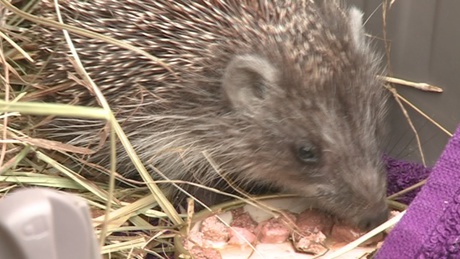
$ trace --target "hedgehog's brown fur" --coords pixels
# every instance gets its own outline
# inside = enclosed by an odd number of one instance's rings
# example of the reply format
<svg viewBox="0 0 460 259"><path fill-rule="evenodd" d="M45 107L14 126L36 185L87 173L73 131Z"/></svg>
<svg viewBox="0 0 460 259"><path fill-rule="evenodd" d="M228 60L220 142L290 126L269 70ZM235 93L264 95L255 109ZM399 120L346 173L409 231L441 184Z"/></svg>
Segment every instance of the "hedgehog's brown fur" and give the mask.
<svg viewBox="0 0 460 259"><path fill-rule="evenodd" d="M384 109L383 91L375 78L378 68L375 56L366 44L355 39L360 32L352 28L348 10L341 8L336 1L290 1L216 0L180 1L158 0L96 0L85 3L81 1L68 1L61 7L66 23L104 34L130 43L161 59L177 74L177 78L160 65L131 51L97 40L73 36L77 51L90 75L105 94L142 161L147 165L155 165L170 178L206 184L228 191L219 173L248 190L261 186L310 196L321 207L359 223L369 218L380 220L385 212L384 200L385 186L378 150L379 127ZM48 52L42 52L53 57L44 69L43 84L53 85L69 81L67 73L73 70L65 55L68 51L60 31L48 28L33 28L38 43ZM57 118L41 132L51 138L63 140L76 145L97 147L100 135L97 131L104 127L102 122ZM249 96L233 94L233 90L222 90L222 82L255 82L250 72L241 79L236 73L225 79L224 75L234 57L241 57L262 81L262 90L255 81L256 88L250 88ZM51 101L77 103L83 105L96 105L94 97L84 88L74 83L72 87L47 98ZM306 146L319 154L313 165L300 160L297 156L298 148ZM126 155L119 149L118 171L129 175L135 173ZM185 188L209 204L220 200L216 196L191 188ZM109 162L105 146L90 159L104 166ZM41 15L55 17L49 4L44 4ZM217 163L221 172L217 172L204 156L204 151Z"/></svg>

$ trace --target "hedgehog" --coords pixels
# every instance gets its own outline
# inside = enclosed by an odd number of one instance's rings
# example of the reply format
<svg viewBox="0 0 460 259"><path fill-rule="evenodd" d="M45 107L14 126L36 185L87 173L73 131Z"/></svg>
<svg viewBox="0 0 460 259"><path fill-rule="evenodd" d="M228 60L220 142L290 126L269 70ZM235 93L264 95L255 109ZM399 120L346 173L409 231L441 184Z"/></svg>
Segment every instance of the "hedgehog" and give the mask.
<svg viewBox="0 0 460 259"><path fill-rule="evenodd" d="M156 61L101 40L72 35L72 40L86 70L102 91L141 160L147 168L156 167L170 179L193 183L179 186L208 206L224 201L229 197L196 186L200 184L215 188L223 192L256 194L282 192L303 196L314 206L331 213L361 228L368 229L384 221L388 215L386 201L386 175L382 165L381 145L383 136L387 94L376 76L383 71L379 56L366 38L359 9L347 7L338 1L240 0L207 0L185 1L157 0L96 0L92 1L64 1L60 7L65 23L115 38L137 47L157 57ZM60 30L39 26L31 29L41 54L41 84L48 86L61 85L61 90L46 97L43 101L99 106L93 93L68 76L76 71L68 60L69 50ZM101 137L106 122L81 119L56 117L37 132L48 138L98 150L87 159L106 168L109 163L108 146ZM124 150L118 145L116 171L128 177L136 177L137 173ZM57 19L52 4L44 1L37 14L50 19ZM180 203L188 196L171 186L170 198ZM153 179L163 179L152 170Z"/></svg>

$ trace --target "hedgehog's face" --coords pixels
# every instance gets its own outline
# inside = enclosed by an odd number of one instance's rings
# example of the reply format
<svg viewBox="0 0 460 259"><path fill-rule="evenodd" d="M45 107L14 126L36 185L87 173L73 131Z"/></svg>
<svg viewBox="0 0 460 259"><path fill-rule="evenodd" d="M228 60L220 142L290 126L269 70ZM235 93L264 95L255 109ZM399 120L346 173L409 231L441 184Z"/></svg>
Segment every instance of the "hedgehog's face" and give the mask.
<svg viewBox="0 0 460 259"><path fill-rule="evenodd" d="M312 205L331 212L363 228L368 228L380 223L387 218L387 207L385 202L386 188L386 178L380 161L379 142L379 129L384 101L374 77L364 70L342 76L340 72L321 78L305 78L291 74L287 71L280 71L263 58L253 55L237 56L229 65L223 78L223 87L235 111L247 120L249 126L241 130L241 154L249 154L243 158L232 158L237 168L242 168L241 177L274 186L287 192L296 193L312 199ZM365 84L369 86L356 85Z"/></svg>

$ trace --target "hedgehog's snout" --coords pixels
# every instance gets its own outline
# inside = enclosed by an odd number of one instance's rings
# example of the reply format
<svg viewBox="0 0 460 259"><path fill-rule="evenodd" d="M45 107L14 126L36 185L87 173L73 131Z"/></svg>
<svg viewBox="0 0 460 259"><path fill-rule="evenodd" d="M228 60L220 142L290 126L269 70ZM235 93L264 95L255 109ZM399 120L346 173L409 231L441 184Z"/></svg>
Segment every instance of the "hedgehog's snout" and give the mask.
<svg viewBox="0 0 460 259"><path fill-rule="evenodd" d="M375 207L379 207L377 209L373 207L368 210L359 216L355 222L356 226L362 230L367 231L372 229L378 226L387 220L389 216L389 211L387 206L384 202L384 204L380 204Z"/></svg>

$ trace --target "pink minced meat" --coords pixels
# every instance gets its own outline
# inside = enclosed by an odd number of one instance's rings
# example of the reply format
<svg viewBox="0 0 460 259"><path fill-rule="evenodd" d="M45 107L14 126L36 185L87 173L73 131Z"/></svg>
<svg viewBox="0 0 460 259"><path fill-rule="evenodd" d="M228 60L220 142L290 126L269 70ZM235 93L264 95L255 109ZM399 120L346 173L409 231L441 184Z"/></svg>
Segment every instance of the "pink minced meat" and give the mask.
<svg viewBox="0 0 460 259"><path fill-rule="evenodd" d="M229 238L229 228L216 217L218 216L212 216L207 218L202 222L200 231L203 235L203 239L214 242L227 242Z"/></svg>
<svg viewBox="0 0 460 259"><path fill-rule="evenodd" d="M325 253L329 250L328 249L324 244L326 237L322 232L317 229L314 229L313 232L309 232L308 234L298 235L294 235L293 244L296 250L306 253L317 255Z"/></svg>
<svg viewBox="0 0 460 259"><path fill-rule="evenodd" d="M327 252L327 248L324 244L326 237L331 231L333 224L333 220L331 216L325 213L315 210L306 210L300 214L297 218L296 225L296 231L292 234L293 240L293 244L296 250L306 253L318 255Z"/></svg>
<svg viewBox="0 0 460 259"><path fill-rule="evenodd" d="M312 232L316 228L324 234L329 235L332 229L334 221L330 215L316 210L307 210L298 215L297 219L296 224L299 230L299 232L304 233Z"/></svg>
<svg viewBox="0 0 460 259"><path fill-rule="evenodd" d="M225 246L230 237L229 228L224 224L215 216L211 216L202 221L200 230L191 230L187 238L184 242L184 248L190 251L194 246L199 246L203 248L219 248Z"/></svg>
<svg viewBox="0 0 460 259"><path fill-rule="evenodd" d="M357 239L366 233L356 228L357 227L350 226L346 224L340 223L336 223L332 229L331 236L330 234L331 239L338 243L342 242L343 243L349 243ZM360 246L364 246L377 243L383 240L384 236L382 233L379 234L371 238L367 241Z"/></svg>
<svg viewBox="0 0 460 259"><path fill-rule="evenodd" d="M254 232L257 225L257 221L253 220L249 213L242 208L239 208L231 211L232 215L232 221L230 225L231 226L230 231L230 239L227 244L239 245L243 245L242 246L250 244L254 244L257 240Z"/></svg>
<svg viewBox="0 0 460 259"><path fill-rule="evenodd" d="M193 246L189 251L190 254L193 258L198 259L221 259L222 257L221 253L217 250L209 248L203 248L199 246Z"/></svg>
<svg viewBox="0 0 460 259"><path fill-rule="evenodd" d="M248 212L244 211L244 209L242 208L237 208L239 209L232 210L232 217L233 219L230 225L230 226L235 227L244 228L254 233L254 231L257 226L257 222L252 218Z"/></svg>
<svg viewBox="0 0 460 259"><path fill-rule="evenodd" d="M284 213L277 218L273 218L262 222L257 226L255 231L259 242L264 243L270 244L281 243L285 242L290 236L296 220L296 216L291 213Z"/></svg>
<svg viewBox="0 0 460 259"><path fill-rule="evenodd" d="M228 244L245 246L251 244L256 244L255 243L257 239L254 233L248 229L247 228L237 227L231 227L230 230L230 238L228 242Z"/></svg>
<svg viewBox="0 0 460 259"><path fill-rule="evenodd" d="M334 241L347 243L351 242L355 240L364 234L364 233L355 228L352 227L347 225L341 224L335 224L332 230L331 237Z"/></svg>

